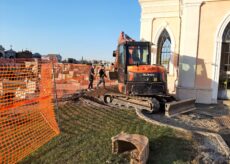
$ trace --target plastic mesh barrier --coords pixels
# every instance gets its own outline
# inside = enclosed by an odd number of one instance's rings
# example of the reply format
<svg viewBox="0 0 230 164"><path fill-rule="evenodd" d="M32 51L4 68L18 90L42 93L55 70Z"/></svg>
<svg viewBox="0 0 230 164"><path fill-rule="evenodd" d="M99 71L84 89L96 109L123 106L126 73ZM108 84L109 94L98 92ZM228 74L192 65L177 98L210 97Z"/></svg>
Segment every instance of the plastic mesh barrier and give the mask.
<svg viewBox="0 0 230 164"><path fill-rule="evenodd" d="M0 59L0 163L16 163L60 133L55 117L54 111L53 90L53 85L52 62L33 59L19 59L21 60Z"/></svg>
<svg viewBox="0 0 230 164"><path fill-rule="evenodd" d="M88 87L89 81L89 73L90 67L89 65L81 64L66 64L60 63L55 65L55 79L56 83L57 93L58 98L59 98L70 95L78 91L89 88ZM99 76L98 71L99 73L100 66L96 66L95 71L95 78L93 83L93 87L95 88L100 79ZM109 77L105 78L105 85L108 86L112 86L117 84L117 81L115 81L109 80ZM112 70L111 69L110 67L105 67L106 73L108 77L108 72ZM102 86L102 85L103 84L99 85Z"/></svg>

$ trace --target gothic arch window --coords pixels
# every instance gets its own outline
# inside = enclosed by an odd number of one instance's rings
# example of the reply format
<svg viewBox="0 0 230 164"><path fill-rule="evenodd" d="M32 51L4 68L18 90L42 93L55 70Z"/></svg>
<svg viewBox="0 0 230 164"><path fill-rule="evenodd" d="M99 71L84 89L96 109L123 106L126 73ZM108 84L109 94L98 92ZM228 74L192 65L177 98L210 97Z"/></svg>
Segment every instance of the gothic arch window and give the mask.
<svg viewBox="0 0 230 164"><path fill-rule="evenodd" d="M223 39L222 37L224 43L230 43L230 23L229 23L226 28L223 35Z"/></svg>
<svg viewBox="0 0 230 164"><path fill-rule="evenodd" d="M225 92L228 94L226 95L222 94L222 92L226 90L230 90L230 73L229 75L230 69L230 23L228 23L228 24L224 31L222 38L222 42L221 59L220 67L219 82L219 89L218 98L221 99L229 99L229 95L230 96L228 93L230 92Z"/></svg>
<svg viewBox="0 0 230 164"><path fill-rule="evenodd" d="M163 65L169 72L169 64L171 53L171 40L169 34L166 29L164 29L161 34L158 41L157 48L157 64Z"/></svg>

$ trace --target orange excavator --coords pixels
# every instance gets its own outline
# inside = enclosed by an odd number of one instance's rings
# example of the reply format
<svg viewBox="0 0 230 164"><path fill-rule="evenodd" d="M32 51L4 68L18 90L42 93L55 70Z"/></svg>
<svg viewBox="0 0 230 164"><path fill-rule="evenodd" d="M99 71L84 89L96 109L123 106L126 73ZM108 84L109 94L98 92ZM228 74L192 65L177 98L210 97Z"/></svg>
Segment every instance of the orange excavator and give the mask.
<svg viewBox="0 0 230 164"><path fill-rule="evenodd" d="M129 106L140 109L144 109L152 113L160 110L161 109L166 109L171 111L170 107L171 109L181 105L184 107L179 111L188 111L194 107L195 100L191 99L182 101L177 101L173 96L168 93L167 84L167 71L163 66L159 65L151 65L151 46L150 42L138 41L140 42L135 41L123 32L121 32L118 41L118 46L116 51L113 51L113 56L116 57L114 66L116 71L108 73L111 80L118 80L118 87L119 93L106 93L104 96L104 102L109 103L115 102L117 104L122 105Z"/></svg>

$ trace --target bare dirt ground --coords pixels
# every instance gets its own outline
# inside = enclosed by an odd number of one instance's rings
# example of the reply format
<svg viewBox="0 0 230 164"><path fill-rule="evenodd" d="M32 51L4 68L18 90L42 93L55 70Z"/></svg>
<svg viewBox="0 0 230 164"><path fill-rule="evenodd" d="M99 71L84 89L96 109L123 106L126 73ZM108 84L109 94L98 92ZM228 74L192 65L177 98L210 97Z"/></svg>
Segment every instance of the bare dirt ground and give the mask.
<svg viewBox="0 0 230 164"><path fill-rule="evenodd" d="M205 105L197 104L196 106L196 110L185 114L183 114L170 118L165 117L163 113L155 115L144 114L148 117L157 121L175 126L189 130L196 131L200 131L213 133L217 133L224 137L225 140L228 145L230 145L230 107L222 103L220 103L216 105Z"/></svg>
<svg viewBox="0 0 230 164"><path fill-rule="evenodd" d="M198 131L207 135L200 134L194 133L193 138L196 141L199 154L195 159L195 163L230 163L230 158L228 154L227 156L225 150L229 154L230 140L230 127L229 129L230 121L230 107L221 102L216 105L208 105L196 104L196 110L170 118L164 116L164 112L157 114L152 114L144 113L144 115L152 120L156 121L163 124L180 128L194 132ZM208 134L218 134L223 138L219 138L224 140L223 144L219 142L216 137ZM224 143L227 147L226 150L221 147Z"/></svg>
<svg viewBox="0 0 230 164"><path fill-rule="evenodd" d="M220 115L218 116L214 114L212 114L216 112L213 110L218 110L219 113L222 109L221 108L217 109L211 108L213 109L206 109L210 107L207 106L206 108L200 108L198 104L197 106L197 109L194 111L183 114L170 118L164 116L164 113L156 114L157 115L149 114L144 114L148 117L152 118L161 122L168 123L172 125L184 128L190 130L198 130L206 132L212 132L217 133L225 131L225 132L229 131L229 125L228 123L224 123L222 122L227 122L229 115Z"/></svg>

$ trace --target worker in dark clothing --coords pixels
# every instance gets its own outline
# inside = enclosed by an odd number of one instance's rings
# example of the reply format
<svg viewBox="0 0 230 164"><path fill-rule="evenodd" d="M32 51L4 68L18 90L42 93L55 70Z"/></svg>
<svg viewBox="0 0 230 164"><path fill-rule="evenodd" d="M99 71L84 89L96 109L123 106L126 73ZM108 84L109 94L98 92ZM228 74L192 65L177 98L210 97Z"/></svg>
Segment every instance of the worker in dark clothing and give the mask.
<svg viewBox="0 0 230 164"><path fill-rule="evenodd" d="M105 73L105 70L104 65L102 65L100 70L99 71L100 80L99 81L97 85L98 88L100 84L103 83L103 87L105 88L105 79L103 78L107 77Z"/></svg>
<svg viewBox="0 0 230 164"><path fill-rule="evenodd" d="M95 72L94 73L95 66L91 64L91 67L89 73L89 83L88 87L89 91L91 89L93 89L93 84Z"/></svg>
<svg viewBox="0 0 230 164"><path fill-rule="evenodd" d="M133 47L129 47L128 52L128 62L130 65L134 64L138 64L136 63L140 64L140 61L141 63L139 56L138 58L138 53L136 49Z"/></svg>

